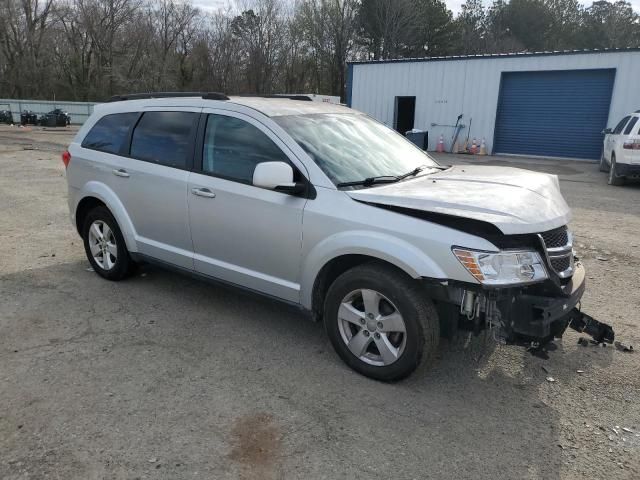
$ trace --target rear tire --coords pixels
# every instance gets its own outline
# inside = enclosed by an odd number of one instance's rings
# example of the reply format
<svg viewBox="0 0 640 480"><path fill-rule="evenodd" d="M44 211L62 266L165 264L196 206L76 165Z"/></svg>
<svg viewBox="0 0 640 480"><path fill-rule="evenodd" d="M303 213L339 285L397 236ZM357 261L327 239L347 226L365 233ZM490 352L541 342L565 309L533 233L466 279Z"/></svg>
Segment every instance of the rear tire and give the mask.
<svg viewBox="0 0 640 480"><path fill-rule="evenodd" d="M423 364L428 364L436 353L440 337L438 316L434 306L418 283L402 272L388 265L372 262L352 268L337 278L329 289L325 299L324 312L324 324L331 343L342 360L354 370L373 379L389 382L405 378Z"/></svg>
<svg viewBox="0 0 640 480"><path fill-rule="evenodd" d="M608 165L604 156L604 151L601 156L600 162L599 165L599 171L602 172L608 172L609 170L609 165Z"/></svg>
<svg viewBox="0 0 640 480"><path fill-rule="evenodd" d="M104 278L113 281L121 280L127 277L133 272L135 265L129 254L121 231L115 219L109 210L103 206L99 206L90 211L85 218L82 231L82 236L87 257L95 272Z"/></svg>
<svg viewBox="0 0 640 480"><path fill-rule="evenodd" d="M615 154L612 153L611 158L611 163L610 167L608 180L608 184L614 186L620 186L625 184L625 178L617 175L617 170Z"/></svg>

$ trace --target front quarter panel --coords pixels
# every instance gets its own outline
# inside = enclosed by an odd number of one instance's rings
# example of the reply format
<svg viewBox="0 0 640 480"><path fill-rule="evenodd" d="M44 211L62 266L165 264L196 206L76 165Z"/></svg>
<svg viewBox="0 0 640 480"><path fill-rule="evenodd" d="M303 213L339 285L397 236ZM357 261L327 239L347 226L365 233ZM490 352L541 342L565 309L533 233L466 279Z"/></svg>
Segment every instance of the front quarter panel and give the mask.
<svg viewBox="0 0 640 480"><path fill-rule="evenodd" d="M307 203L304 214L303 252L301 274L301 303L306 308L311 308L313 285L321 268L334 258L349 254L365 255L391 263L404 271L413 278L453 279L470 283L478 283L452 254L451 247L455 245L490 251L497 251L496 247L485 239L423 220L362 203L352 199L342 191L318 188L317 197Z"/></svg>

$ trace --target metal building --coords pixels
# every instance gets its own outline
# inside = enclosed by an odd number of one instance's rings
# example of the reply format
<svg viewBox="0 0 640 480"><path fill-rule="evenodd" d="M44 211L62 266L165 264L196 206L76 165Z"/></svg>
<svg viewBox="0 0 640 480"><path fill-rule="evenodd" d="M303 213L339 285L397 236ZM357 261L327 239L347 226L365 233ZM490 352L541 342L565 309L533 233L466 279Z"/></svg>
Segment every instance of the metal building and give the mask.
<svg viewBox="0 0 640 480"><path fill-rule="evenodd" d="M458 138L463 144L468 134L470 143L475 136L479 144L484 137L489 153L583 159L598 159L601 153L604 128L614 126L625 114L640 109L640 49L573 51L507 54L350 62L347 86L347 104L372 116L403 133L414 128L428 131L428 150L435 150L439 137L443 136L446 150L451 151L457 117L462 113L461 128Z"/></svg>

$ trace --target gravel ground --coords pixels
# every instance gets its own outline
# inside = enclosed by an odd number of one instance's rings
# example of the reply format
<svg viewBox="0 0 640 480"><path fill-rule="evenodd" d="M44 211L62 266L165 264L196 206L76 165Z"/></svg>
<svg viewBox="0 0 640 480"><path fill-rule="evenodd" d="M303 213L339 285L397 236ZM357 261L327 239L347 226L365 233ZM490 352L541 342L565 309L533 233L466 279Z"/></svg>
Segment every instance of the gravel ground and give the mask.
<svg viewBox="0 0 640 480"><path fill-rule="evenodd" d="M435 366L395 385L378 383L353 373L334 354L319 324L280 304L149 267L127 282L109 283L88 269L81 242L68 220L64 170L59 154L71 138L69 131L0 127L0 446L0 479L129 479L140 478L291 479L380 479L465 478L509 479L640 478L640 354L577 344L578 334L569 331L545 361L517 347L497 345L487 336L443 342ZM579 253L589 271L583 310L614 326L619 340L639 346L640 186L610 187L592 163L443 155L442 162L512 165L560 174L562 189L574 212L573 228Z"/></svg>

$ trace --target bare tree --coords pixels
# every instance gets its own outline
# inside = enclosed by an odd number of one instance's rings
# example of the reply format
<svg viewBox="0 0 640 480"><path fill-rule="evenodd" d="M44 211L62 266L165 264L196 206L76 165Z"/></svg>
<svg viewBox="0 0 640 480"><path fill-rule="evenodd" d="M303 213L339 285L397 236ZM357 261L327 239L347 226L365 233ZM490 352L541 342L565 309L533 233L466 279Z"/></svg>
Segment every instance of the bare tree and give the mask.
<svg viewBox="0 0 640 480"><path fill-rule="evenodd" d="M401 54L404 45L410 44L410 38L413 34L415 13L413 4L408 0L398 0L394 1L382 0L362 0L359 9L359 20L361 31L361 39L373 59L380 59L395 58Z"/></svg>
<svg viewBox="0 0 640 480"><path fill-rule="evenodd" d="M356 32L357 2L353 0L306 0L300 7L306 33L314 62L316 91L328 92L333 95L339 95L344 99L346 79L346 61L355 46Z"/></svg>
<svg viewBox="0 0 640 480"><path fill-rule="evenodd" d="M232 31L235 37L239 39L242 47L241 54L244 58L245 72L249 89L255 93L271 93L276 75L280 53L283 46L284 24L279 0L246 0L241 3L243 12L232 21Z"/></svg>
<svg viewBox="0 0 640 480"><path fill-rule="evenodd" d="M42 88L44 78L32 75L32 73L46 70L49 59L43 52L43 43L45 36L48 32L49 17L53 0L4 0L0 7L0 46L7 62L5 80L10 92L14 95L20 96Z"/></svg>
<svg viewBox="0 0 640 480"><path fill-rule="evenodd" d="M148 8L150 25L153 37L151 43L154 54L149 57L151 70L155 72L156 78L152 86L154 90L166 90L177 87L185 83L180 76L185 73L180 70L184 65L184 56L188 55L196 28L195 20L200 11L188 3L180 3L175 0L156 0Z"/></svg>

